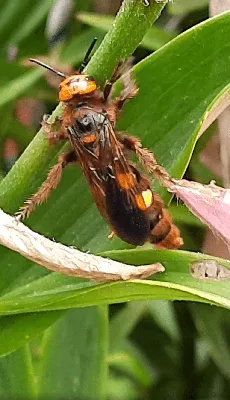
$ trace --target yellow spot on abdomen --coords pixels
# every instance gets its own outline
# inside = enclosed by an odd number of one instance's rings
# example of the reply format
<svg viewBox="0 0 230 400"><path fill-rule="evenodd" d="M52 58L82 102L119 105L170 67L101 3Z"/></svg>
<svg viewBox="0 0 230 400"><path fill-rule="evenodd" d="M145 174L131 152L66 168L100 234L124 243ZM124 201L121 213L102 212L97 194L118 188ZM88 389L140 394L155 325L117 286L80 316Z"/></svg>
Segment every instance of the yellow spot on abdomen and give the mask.
<svg viewBox="0 0 230 400"><path fill-rule="evenodd" d="M150 189L146 189L148 190L142 192L142 193L135 196L137 207L141 210L145 211L152 203L153 198L152 191Z"/></svg>
<svg viewBox="0 0 230 400"><path fill-rule="evenodd" d="M152 191L150 189L146 189L148 190L142 192L142 195L147 209L152 203L153 198Z"/></svg>

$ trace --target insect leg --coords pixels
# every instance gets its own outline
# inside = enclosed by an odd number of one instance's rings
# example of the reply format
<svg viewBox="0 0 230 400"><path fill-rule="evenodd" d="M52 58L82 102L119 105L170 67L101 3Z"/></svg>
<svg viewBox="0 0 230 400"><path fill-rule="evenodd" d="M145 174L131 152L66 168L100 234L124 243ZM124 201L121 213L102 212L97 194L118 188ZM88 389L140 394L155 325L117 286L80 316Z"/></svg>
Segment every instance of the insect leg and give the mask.
<svg viewBox="0 0 230 400"><path fill-rule="evenodd" d="M59 117L55 119L56 120L52 123L48 122L49 115L45 115L41 124L47 138L48 138L50 146L51 145L55 144L58 142L62 140L66 140L68 138L67 134L62 128L62 121Z"/></svg>
<svg viewBox="0 0 230 400"><path fill-rule="evenodd" d="M121 110L125 102L126 101L135 97L137 94L139 90L136 85L136 81L132 78L130 70L129 70L123 74L121 78L123 83L123 89L118 97L114 99L115 100L111 103L117 108L117 113Z"/></svg>
<svg viewBox="0 0 230 400"><path fill-rule="evenodd" d="M114 71L113 72L111 79L108 82L107 80L103 90L104 99L105 103L106 103L111 93L111 90L113 85L116 81L121 76L123 65L124 65L122 61L119 61Z"/></svg>
<svg viewBox="0 0 230 400"><path fill-rule="evenodd" d="M108 234L108 239L111 239L116 235L114 231L111 231L109 235Z"/></svg>
<svg viewBox="0 0 230 400"><path fill-rule="evenodd" d="M125 102L126 101L135 97L139 90L136 86L135 80L131 78L130 70L123 75L122 76L123 85L124 87L119 96L114 99L114 100L110 101L106 109L110 122L115 125L116 121L123 106Z"/></svg>
<svg viewBox="0 0 230 400"><path fill-rule="evenodd" d="M23 220L27 217L33 212L37 205L44 203L48 198L52 190L57 187L61 179L62 171L69 163L77 162L76 155L73 151L69 151L71 152L66 152L59 155L58 161L50 170L45 181L42 184L37 192L32 197L28 199L16 214L19 220Z"/></svg>
<svg viewBox="0 0 230 400"><path fill-rule="evenodd" d="M130 136L122 132L116 132L116 136L119 141L124 147L124 148L133 152L136 154L140 162L145 168L148 172L153 173L156 178L163 184L163 186L167 187L170 180L171 179L168 173L164 168L158 164L152 152L145 148L142 148L142 144L140 140L134 136Z"/></svg>

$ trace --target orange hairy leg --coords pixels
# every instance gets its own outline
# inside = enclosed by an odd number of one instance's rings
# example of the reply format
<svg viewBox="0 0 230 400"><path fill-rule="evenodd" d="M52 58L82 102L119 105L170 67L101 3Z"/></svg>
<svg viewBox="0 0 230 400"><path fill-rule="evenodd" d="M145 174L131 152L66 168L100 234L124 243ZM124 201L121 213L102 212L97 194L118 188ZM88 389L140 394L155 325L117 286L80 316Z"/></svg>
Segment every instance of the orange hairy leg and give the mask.
<svg viewBox="0 0 230 400"><path fill-rule="evenodd" d="M19 219L23 220L31 214L35 210L36 206L46 202L52 190L56 188L60 182L62 176L62 172L65 167L70 163L77 162L76 155L74 151L70 151L60 154L58 158L58 161L50 170L45 181L42 184L39 189L32 197L25 201L24 205L20 209L16 214Z"/></svg>
<svg viewBox="0 0 230 400"><path fill-rule="evenodd" d="M49 115L45 115L41 124L44 132L48 140L50 145L54 145L60 141L69 139L66 130L63 129L62 126L63 119L59 118L61 117L56 118L54 122L48 122Z"/></svg>
<svg viewBox="0 0 230 400"><path fill-rule="evenodd" d="M116 136L118 140L124 147L127 150L134 152L138 158L140 162L148 172L153 173L156 178L165 186L167 187L167 183L170 179L170 176L164 168L158 164L152 152L145 148L143 148L140 139L133 136L130 136L122 132L116 132Z"/></svg>

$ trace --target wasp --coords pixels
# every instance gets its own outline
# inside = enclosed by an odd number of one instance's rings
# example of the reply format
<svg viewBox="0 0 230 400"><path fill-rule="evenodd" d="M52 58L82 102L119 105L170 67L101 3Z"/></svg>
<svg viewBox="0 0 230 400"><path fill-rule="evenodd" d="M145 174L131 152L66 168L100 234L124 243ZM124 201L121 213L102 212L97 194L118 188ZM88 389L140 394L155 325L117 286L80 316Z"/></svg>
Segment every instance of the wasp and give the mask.
<svg viewBox="0 0 230 400"><path fill-rule="evenodd" d="M69 77L34 58L30 60L54 72L62 78L59 93L59 101L64 102L65 106L63 114L57 122L58 129L54 130L52 124L45 123L45 130L50 144L63 140L70 141L72 149L59 155L57 163L52 167L43 183L36 194L26 201L18 213L21 220L29 216L36 206L46 201L52 190L56 188L61 179L63 169L70 163L75 163L79 164L88 183L94 200L100 213L111 228L112 232L109 237L116 235L126 242L133 245L142 245L147 242L154 244L159 248L175 249L181 246L183 242L178 229L172 222L171 216L165 207L161 198L151 189L149 179L130 161L129 153L135 153L139 161L148 172L152 172L161 181L169 180L169 176L162 166L158 165L152 153L147 149L142 147L140 140L123 132L116 132L115 125L117 120L126 101L135 97L138 92L135 82L127 68L122 77L123 89L117 98L112 99L112 91L113 83L119 78L122 62L118 65L110 81L109 80L101 91L93 78L83 71L96 40L95 38L86 54L79 71Z"/></svg>

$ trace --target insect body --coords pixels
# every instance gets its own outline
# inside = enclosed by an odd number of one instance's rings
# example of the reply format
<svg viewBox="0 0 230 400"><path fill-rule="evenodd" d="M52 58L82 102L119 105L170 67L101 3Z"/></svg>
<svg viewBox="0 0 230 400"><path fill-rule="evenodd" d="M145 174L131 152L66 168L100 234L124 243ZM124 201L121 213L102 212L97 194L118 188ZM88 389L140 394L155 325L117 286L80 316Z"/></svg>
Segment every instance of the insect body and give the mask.
<svg viewBox="0 0 230 400"><path fill-rule="evenodd" d="M99 90L93 78L80 72L68 77L57 71L54 71L64 78L60 85L59 99L66 104L63 115L59 122L59 130L55 133L50 126L46 127L47 134L51 143L60 140L69 140L72 146L72 150L59 156L58 162L50 171L46 180L42 185L37 193L26 202L19 213L22 219L30 214L36 206L47 199L52 189L56 188L61 178L62 170L70 163L75 162L79 163L90 188L95 202L101 214L111 227L114 233L123 240L134 245L141 245L148 241L162 248L177 248L184 244L178 230L172 223L170 216L159 196L152 191L147 177L136 168L128 158L127 151L134 152L147 171L153 172L158 179L163 180L169 179L167 172L158 165L152 153L142 147L139 139L114 130L115 123L125 101L137 95L137 89L128 72L123 77L124 88L118 98L111 100L110 91L118 73L118 68L114 74L110 83L106 84L103 91ZM35 59L34 61L44 66L46 66Z"/></svg>

